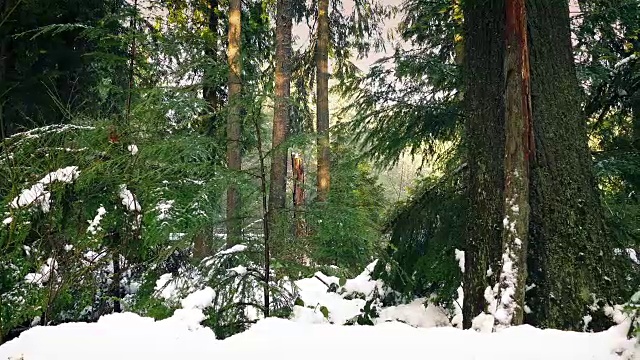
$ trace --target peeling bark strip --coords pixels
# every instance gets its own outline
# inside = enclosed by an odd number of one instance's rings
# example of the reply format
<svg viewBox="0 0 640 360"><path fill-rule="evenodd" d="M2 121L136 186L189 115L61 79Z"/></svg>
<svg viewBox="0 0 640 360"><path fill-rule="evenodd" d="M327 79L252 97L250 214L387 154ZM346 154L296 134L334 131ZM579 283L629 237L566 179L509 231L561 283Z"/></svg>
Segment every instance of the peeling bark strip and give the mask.
<svg viewBox="0 0 640 360"><path fill-rule="evenodd" d="M505 43L505 107L504 210L502 246L502 268L499 279L499 290L498 304L495 314L496 326L501 327L522 324L527 270L526 268L529 221L529 169L533 143L531 104L530 95L530 75L526 12L524 0L506 0L506 14Z"/></svg>
<svg viewBox="0 0 640 360"><path fill-rule="evenodd" d="M241 0L230 0L229 5L228 55L229 72L228 79L228 98L229 104L227 124L227 165L230 171L241 171L240 140L241 127L240 114L241 72ZM239 191L235 185L231 184L227 190L227 245L230 246L237 244L240 240L241 236L241 220L239 214Z"/></svg>

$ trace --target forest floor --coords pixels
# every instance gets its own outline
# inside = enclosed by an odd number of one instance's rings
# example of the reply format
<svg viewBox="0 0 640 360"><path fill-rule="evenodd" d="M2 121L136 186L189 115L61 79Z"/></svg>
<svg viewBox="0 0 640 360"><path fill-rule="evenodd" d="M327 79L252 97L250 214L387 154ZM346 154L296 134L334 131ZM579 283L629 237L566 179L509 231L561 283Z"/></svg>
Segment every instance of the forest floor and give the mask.
<svg viewBox="0 0 640 360"><path fill-rule="evenodd" d="M534 360L579 360L640 359L640 352L635 340L627 338L628 324L623 323L601 333L582 333L553 330L542 330L526 325L513 327L494 332L481 332L459 329L459 307L452 314L432 304L424 306L424 299L419 299L409 304L382 308L374 326L353 326L339 325L360 314L367 301L344 294L371 294L381 287L381 282L372 280L369 274L374 264L370 264L362 274L345 282L338 292L327 292L327 284L339 283L339 279L319 273L312 277L295 281L304 306L295 306L291 319L268 318L259 321L247 331L223 340L218 340L212 330L199 324L205 318L202 309L211 304L212 290L206 288L190 294L181 300L181 307L170 318L158 321L127 312L103 316L97 323L69 323L56 326L37 326L23 333L20 337L0 346L0 360L100 360L253 359L350 359L385 360L418 356L426 359L467 360Z"/></svg>

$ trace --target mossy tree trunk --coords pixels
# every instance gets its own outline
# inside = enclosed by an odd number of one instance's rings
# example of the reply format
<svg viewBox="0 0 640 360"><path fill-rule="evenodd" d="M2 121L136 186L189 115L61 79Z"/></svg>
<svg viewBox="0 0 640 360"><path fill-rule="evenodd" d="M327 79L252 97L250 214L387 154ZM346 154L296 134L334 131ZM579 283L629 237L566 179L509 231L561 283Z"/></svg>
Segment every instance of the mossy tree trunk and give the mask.
<svg viewBox="0 0 640 360"><path fill-rule="evenodd" d="M594 297L615 302L625 300L617 297L616 287L625 280L615 262L612 242L608 238L587 142L586 120L581 112L579 88L572 55L568 3L560 0L526 0L530 68L532 141L530 128L522 116L511 116L527 109L516 99L526 100L526 95L502 91L513 81L510 66L510 52L503 42L505 26L510 27L504 1L496 0L464 1L466 53L465 57L466 85L465 94L469 175L468 184L470 207L464 280L465 302L463 306L464 326L470 328L473 318L486 309L485 289L488 295L495 296L497 279L487 274L489 269L496 273L504 245L528 238L526 268L528 283L535 286L526 295L526 304L532 311L524 316L526 322L537 326L576 330L583 329L583 316L587 314ZM522 228L527 218L518 220L515 227L518 237L503 238L503 218L517 216L510 203L516 185L521 193L528 182L528 198L520 197L517 210L530 209L528 229ZM529 162L529 176L515 184L508 174L516 169L525 173L527 158ZM520 293L516 293L516 302L522 310L522 284L518 284ZM526 85L519 70L517 90L523 90ZM519 323L521 314L516 312L509 323ZM528 145L532 158L518 157L527 154ZM514 260L524 262L522 253ZM516 280L520 282L525 277L522 273Z"/></svg>
<svg viewBox="0 0 640 360"><path fill-rule="evenodd" d="M503 76L504 66L504 0L477 0L463 2L465 45L464 67L466 83L464 99L466 114L466 132L468 151L468 184L469 212L465 254L465 273L463 279L464 298L463 309L463 328L470 328L475 317L488 309L484 294L488 286L492 290L497 280L501 248L504 177L504 119L505 111L503 98L504 80Z"/></svg>
<svg viewBox="0 0 640 360"><path fill-rule="evenodd" d="M588 143L586 121L581 112L580 93L572 52L568 2L559 0L527 0L530 30L532 106L535 140L535 161L532 162L530 183L531 211L529 259L529 282L536 285L527 296L527 303L532 312L526 316L526 322L537 326L576 330L583 329L582 320L593 300L592 294L614 300L613 285L620 278L613 265L613 247L605 229L604 216L596 186Z"/></svg>

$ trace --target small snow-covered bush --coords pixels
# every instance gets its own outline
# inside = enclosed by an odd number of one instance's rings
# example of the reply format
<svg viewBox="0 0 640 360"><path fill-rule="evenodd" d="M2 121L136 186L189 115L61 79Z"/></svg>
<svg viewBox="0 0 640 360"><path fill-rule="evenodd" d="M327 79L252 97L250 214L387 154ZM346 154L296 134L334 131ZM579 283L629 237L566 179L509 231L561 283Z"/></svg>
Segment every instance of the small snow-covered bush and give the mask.
<svg viewBox="0 0 640 360"><path fill-rule="evenodd" d="M265 315L265 290L268 289L269 297L269 314L273 316L288 317L292 309L295 296L291 282L285 277L280 277L271 270L269 282L265 281L264 268L254 261L255 255L263 253L258 239L248 238L248 245L236 245L228 249L222 248L212 256L207 257L197 264L184 264L176 272L160 274L155 282L151 276L143 287L152 291L147 295L142 295L134 307L137 312L158 318L166 318L179 309L200 309L204 312L205 318L203 325L210 327L218 338L224 338L243 331Z"/></svg>

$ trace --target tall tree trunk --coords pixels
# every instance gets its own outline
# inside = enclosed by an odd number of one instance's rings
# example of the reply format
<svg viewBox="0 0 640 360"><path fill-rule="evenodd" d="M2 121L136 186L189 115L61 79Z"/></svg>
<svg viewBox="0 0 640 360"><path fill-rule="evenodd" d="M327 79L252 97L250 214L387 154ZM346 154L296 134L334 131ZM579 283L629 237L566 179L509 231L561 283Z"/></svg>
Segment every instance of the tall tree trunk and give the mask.
<svg viewBox="0 0 640 360"><path fill-rule="evenodd" d="M229 103L227 125L227 165L230 171L241 171L241 149L240 145L241 127L240 109L241 93L241 0L230 0L229 5L228 53L229 74L228 79L228 97ZM237 186L232 183L227 190L227 245L231 246L241 241L241 220L239 212L240 204L240 195Z"/></svg>
<svg viewBox="0 0 640 360"><path fill-rule="evenodd" d="M283 218L286 201L287 149L285 142L288 133L289 121L292 44L292 27L291 0L277 0L276 27L275 98L273 124L271 162L268 215L271 234L276 236L280 239L286 236L286 226Z"/></svg>
<svg viewBox="0 0 640 360"><path fill-rule="evenodd" d="M217 114L219 110L219 102L217 90L218 88L214 74L215 73L214 69L206 68L205 71L205 84L203 88L203 95L209 107L210 114L212 114L208 122L207 127L210 132L217 127ZM218 14L219 0L208 0L208 11L209 13L207 25L210 37L208 45L205 50L207 57L212 58L212 63L217 61L218 55L218 33L219 21Z"/></svg>
<svg viewBox="0 0 640 360"><path fill-rule="evenodd" d="M464 66L466 83L464 99L467 118L466 129L468 148L468 195L470 209L465 250L465 272L463 278L464 299L463 308L463 328L470 328L475 317L486 310L485 289L493 290L498 278L501 248L504 176L504 144L505 134L504 121L505 111L503 98L504 80L503 74L504 64L504 0L463 1L465 44Z"/></svg>
<svg viewBox="0 0 640 360"><path fill-rule="evenodd" d="M330 152L329 117L328 90L328 81L329 77L328 70L329 25L328 19L329 5L329 0L318 0L318 18L317 20L318 28L316 62L317 70L317 97L316 101L317 105L317 131L318 135L317 146L317 182L318 200L323 202L327 200L330 186Z"/></svg>
<svg viewBox="0 0 640 360"><path fill-rule="evenodd" d="M218 115L220 105L217 91L219 86L215 77L213 69L209 68L205 68L205 83L203 87L203 96L208 105L210 116L205 126L207 132L211 135L219 128ZM212 63L217 62L218 58L218 34L219 20L217 12L218 10L218 0L208 0L208 22L207 24L210 35L208 45L205 49L205 54L212 59ZM211 244L212 226L206 226L199 230L194 239L194 243L193 258L200 260L211 255Z"/></svg>
<svg viewBox="0 0 640 360"><path fill-rule="evenodd" d="M495 313L496 326L522 325L527 271L526 267L529 219L529 160L531 155L533 139L530 94L529 57L526 13L524 0L506 0L505 63L505 143L504 166L504 212L502 246L502 268L499 279L500 293L498 297L498 306Z"/></svg>
<svg viewBox="0 0 640 360"><path fill-rule="evenodd" d="M533 312L525 317L527 322L537 326L579 330L583 328L582 319L593 300L592 293L613 300L613 287L621 277L612 266L614 253L605 228L603 212L596 187L588 145L586 121L580 110L580 93L572 54L569 12L567 1L551 0L527 0L531 46L531 87L535 142L535 159L532 163L530 185L531 209L529 255L529 281L537 286L527 294L527 303Z"/></svg>

